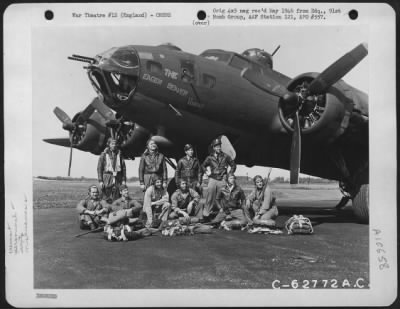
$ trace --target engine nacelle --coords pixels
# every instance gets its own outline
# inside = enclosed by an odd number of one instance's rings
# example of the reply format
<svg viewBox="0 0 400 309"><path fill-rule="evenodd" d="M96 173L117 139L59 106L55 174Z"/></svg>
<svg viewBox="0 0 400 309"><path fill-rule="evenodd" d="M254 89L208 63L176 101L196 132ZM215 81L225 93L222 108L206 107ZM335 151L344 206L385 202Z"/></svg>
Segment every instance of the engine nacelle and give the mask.
<svg viewBox="0 0 400 309"><path fill-rule="evenodd" d="M329 142L335 139L339 136L344 133L349 124L353 109L361 109L368 114L368 99L367 95L345 83L342 79L336 83L324 94L316 96L309 96L306 102L298 109L299 115L301 131L304 136L313 135L313 139ZM319 73L305 73L293 79L286 88L291 91L300 94L307 91L307 86ZM290 116L291 111L286 111L281 102L279 110L279 116L283 126L288 131L293 132L292 124Z"/></svg>
<svg viewBox="0 0 400 309"><path fill-rule="evenodd" d="M74 148L84 151L90 152L96 155L100 154L106 146L107 140L110 136L109 131L106 126L106 121L103 116L99 113L96 110L84 124L78 126L74 131L69 134L72 140ZM73 123L79 117L80 113L79 113L74 116Z"/></svg>
<svg viewBox="0 0 400 309"><path fill-rule="evenodd" d="M138 124L134 124L128 127L127 127L121 131L118 137L121 143L121 149L126 157L129 158L129 157L133 159L135 155L137 155L145 149L147 141L150 138L151 134L148 130Z"/></svg>

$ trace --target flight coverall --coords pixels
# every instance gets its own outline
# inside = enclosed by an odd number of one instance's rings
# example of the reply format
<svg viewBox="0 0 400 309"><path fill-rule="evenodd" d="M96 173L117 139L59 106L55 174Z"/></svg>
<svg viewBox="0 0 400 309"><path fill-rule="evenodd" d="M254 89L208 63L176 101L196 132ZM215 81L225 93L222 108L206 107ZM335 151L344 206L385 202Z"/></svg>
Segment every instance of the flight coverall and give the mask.
<svg viewBox="0 0 400 309"><path fill-rule="evenodd" d="M140 185L145 185L145 190L151 186L153 182L153 178L156 174L162 178L163 182L167 182L168 179L167 174L167 168L165 159L164 155L158 152L150 153L147 149L142 156L140 160L139 169L139 179Z"/></svg>
<svg viewBox="0 0 400 309"><path fill-rule="evenodd" d="M268 185L267 187L260 190L256 188L249 194L246 200L246 204L244 209L247 219L250 224L254 223L255 224L271 226L276 225L274 220L278 215L278 210L275 204L275 198L272 193L271 189Z"/></svg>
<svg viewBox="0 0 400 309"><path fill-rule="evenodd" d="M113 216L117 217L121 217L120 223L126 224L129 222L129 218L138 217L139 217L143 207L142 206L139 202L130 198L126 199L122 197L113 202L109 207L109 218L110 220Z"/></svg>
<svg viewBox="0 0 400 309"><path fill-rule="evenodd" d="M246 198L243 190L238 185L230 186L227 183L218 193L216 199L216 203L220 211L217 215L212 222L215 223L219 223L226 219L226 225L231 226L242 226L247 224L247 220L243 209L244 207Z"/></svg>
<svg viewBox="0 0 400 309"><path fill-rule="evenodd" d="M206 170L207 167L210 167L212 173L208 176L209 178L206 195L206 199L203 214L205 216L209 216L213 211L215 207L216 197L219 190L226 185L227 169L229 165L231 169L229 173L234 173L236 169L236 165L234 161L231 157L226 154L222 152L218 155L214 154L208 156L205 160L202 165L203 170Z"/></svg>
<svg viewBox="0 0 400 309"><path fill-rule="evenodd" d="M120 197L119 186L124 182L126 182L126 166L123 158L120 151L112 152L108 147L101 154L99 158L97 170L98 174L98 181L104 183L101 189L102 193L102 198L110 203Z"/></svg>
<svg viewBox="0 0 400 309"><path fill-rule="evenodd" d="M172 205L168 202L169 198L169 194L164 188L158 189L153 185L146 189L144 200L143 210L146 214L147 220L146 227L154 227L159 225L163 221L167 221L170 210L171 206Z"/></svg>
<svg viewBox="0 0 400 309"><path fill-rule="evenodd" d="M195 217L199 219L203 219L203 206L200 202L200 195L193 189L189 188L185 193L180 189L176 190L172 195L171 200L171 211L169 215L169 219L175 219L179 217L178 210L180 209L184 211L191 217Z"/></svg>
<svg viewBox="0 0 400 309"><path fill-rule="evenodd" d="M78 203L77 207L77 211L79 215L80 223L80 228L85 229L89 228L92 223L96 227L101 223L101 219L107 217L108 211L110 205L105 201L100 199L94 200L90 198L82 200ZM100 214L89 214L85 211L96 211L98 212L104 209L104 211Z"/></svg>
<svg viewBox="0 0 400 309"><path fill-rule="evenodd" d="M185 180L190 188L195 189L197 186L202 184L202 169L198 159L196 158L189 158L185 156L178 161L176 170L175 171L175 182L179 188L179 183L181 179Z"/></svg>

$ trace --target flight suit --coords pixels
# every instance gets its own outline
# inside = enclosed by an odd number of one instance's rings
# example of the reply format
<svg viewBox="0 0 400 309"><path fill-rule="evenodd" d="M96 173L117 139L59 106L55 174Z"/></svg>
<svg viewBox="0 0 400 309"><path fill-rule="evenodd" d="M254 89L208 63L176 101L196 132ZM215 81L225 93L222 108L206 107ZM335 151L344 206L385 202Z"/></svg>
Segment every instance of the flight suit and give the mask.
<svg viewBox="0 0 400 309"><path fill-rule="evenodd" d="M142 156L140 160L139 169L139 177L140 185L145 185L145 189L151 186L153 182L153 177L156 175L160 176L164 183L168 181L167 172L167 168L165 159L163 154L158 152L150 153L147 149Z"/></svg>
<svg viewBox="0 0 400 309"><path fill-rule="evenodd" d="M206 158L202 165L203 170L206 170L207 167L210 167L212 173L208 176L209 178L206 195L206 199L203 214L204 216L208 216L212 213L215 206L216 197L219 190L226 185L227 169L229 165L231 168L230 173L234 173L236 169L236 165L234 161L225 153L221 152L218 156L214 153Z"/></svg>
<svg viewBox="0 0 400 309"><path fill-rule="evenodd" d="M180 189L176 190L172 195L171 200L171 211L169 215L169 219L175 219L179 216L177 212L178 209L184 210L191 217L195 217L199 219L203 219L203 204L200 203L200 195L193 189L189 188L185 193Z"/></svg>
<svg viewBox="0 0 400 309"><path fill-rule="evenodd" d="M181 179L185 180L190 188L196 189L197 185L201 185L202 181L202 169L199 162L198 158L189 158L185 156L179 160L177 164L177 167L175 171L175 182L179 188L179 183Z"/></svg>
<svg viewBox="0 0 400 309"><path fill-rule="evenodd" d="M103 183L103 187L101 188L102 194L102 198L110 203L120 197L119 186L124 182L126 182L126 166L123 158L120 151L116 152L112 152L108 147L101 154L98 161L97 171L98 173L98 181Z"/></svg>
<svg viewBox="0 0 400 309"><path fill-rule="evenodd" d="M225 225L231 226L235 225L240 226L247 225L247 220L243 208L246 200L245 195L242 189L238 185L230 186L227 183L218 193L216 198L217 206L221 211L217 215L212 222L214 223L218 223L223 221L230 217L231 220L227 221Z"/></svg>
<svg viewBox="0 0 400 309"><path fill-rule="evenodd" d="M139 217L140 214L142 210L142 205L138 202L137 201L130 198L126 199L122 197L113 202L109 207L109 219L111 220L112 216L121 218L120 222L127 224L129 219L135 217Z"/></svg>
<svg viewBox="0 0 400 309"><path fill-rule="evenodd" d="M80 201L76 208L79 215L80 225L80 229L85 229L89 228L90 224L92 224L96 227L101 223L101 219L107 217L108 211L110 205L105 201L100 199L96 200L93 200L89 197ZM100 215L85 214L85 210L94 211L98 211L106 208L107 211Z"/></svg>
<svg viewBox="0 0 400 309"><path fill-rule="evenodd" d="M169 198L168 192L164 188L158 189L153 185L146 189L144 199L143 210L146 214L147 220L146 227L152 227L152 225L159 225L160 221L166 221L170 212L171 204L168 202ZM152 205L152 202L158 202L154 205Z"/></svg>
<svg viewBox="0 0 400 309"><path fill-rule="evenodd" d="M246 200L246 204L244 209L248 222L263 225L272 226L276 225L274 220L278 215L278 210L275 204L275 199L269 186L264 189L258 190L257 188L252 191L249 195Z"/></svg>

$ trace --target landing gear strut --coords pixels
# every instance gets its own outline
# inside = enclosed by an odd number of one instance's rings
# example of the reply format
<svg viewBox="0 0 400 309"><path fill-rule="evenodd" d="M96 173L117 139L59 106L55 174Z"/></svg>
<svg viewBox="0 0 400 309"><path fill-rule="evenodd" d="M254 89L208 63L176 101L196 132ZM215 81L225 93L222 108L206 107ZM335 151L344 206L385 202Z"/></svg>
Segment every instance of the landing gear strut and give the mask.
<svg viewBox="0 0 400 309"><path fill-rule="evenodd" d="M339 203L336 205L336 209L341 209L346 206L350 199L353 201L352 205L354 213L360 223L369 223L369 184L364 182L368 182L368 160L361 164L357 170L350 175L347 165L341 152L337 150L332 149L330 153L331 157L342 174L342 180L339 184L343 196Z"/></svg>

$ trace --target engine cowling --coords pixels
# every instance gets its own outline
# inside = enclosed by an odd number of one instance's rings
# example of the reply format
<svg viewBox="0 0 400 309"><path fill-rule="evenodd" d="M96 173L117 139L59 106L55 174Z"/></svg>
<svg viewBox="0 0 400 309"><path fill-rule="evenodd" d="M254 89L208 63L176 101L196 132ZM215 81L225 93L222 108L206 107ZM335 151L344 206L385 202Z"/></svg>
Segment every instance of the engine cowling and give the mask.
<svg viewBox="0 0 400 309"><path fill-rule="evenodd" d="M119 133L118 138L120 142L121 148L126 158L134 159L140 152L144 150L148 139L150 138L151 134L147 129L137 124L132 123L129 125L125 125Z"/></svg>
<svg viewBox="0 0 400 309"><path fill-rule="evenodd" d="M110 136L109 130L107 128L105 119L99 113L95 111L88 120L76 127L76 129L70 133L70 137L72 141L73 147L78 149L84 151L90 152L97 155L103 151L106 146L107 140ZM73 123L79 117L80 113L78 113L72 118Z"/></svg>
<svg viewBox="0 0 400 309"><path fill-rule="evenodd" d="M367 95L349 85L341 80L331 86L326 93L319 95L307 95L308 86L318 75L318 73L305 73L298 76L291 81L287 87L288 90L293 92L300 96L307 96L302 104L298 108L301 132L303 136L312 135L314 139L329 142L335 139L339 136L344 133L349 124L349 121L352 114L353 108L362 109L364 113L368 113ZM289 132L293 132L293 110L285 106L281 103L279 109L279 117L284 128Z"/></svg>
<svg viewBox="0 0 400 309"><path fill-rule="evenodd" d="M86 151L98 155L106 148L108 138L112 136L109 129L107 126L107 121L99 113L94 112L89 119L70 133L70 139L72 137L73 147L83 151ZM147 140L151 137L151 133L143 127L137 124L125 122L123 122L121 127L116 134L116 138L125 157L126 158L134 159L134 157L140 154L145 148ZM77 119L80 113L79 113L74 116L73 121Z"/></svg>

